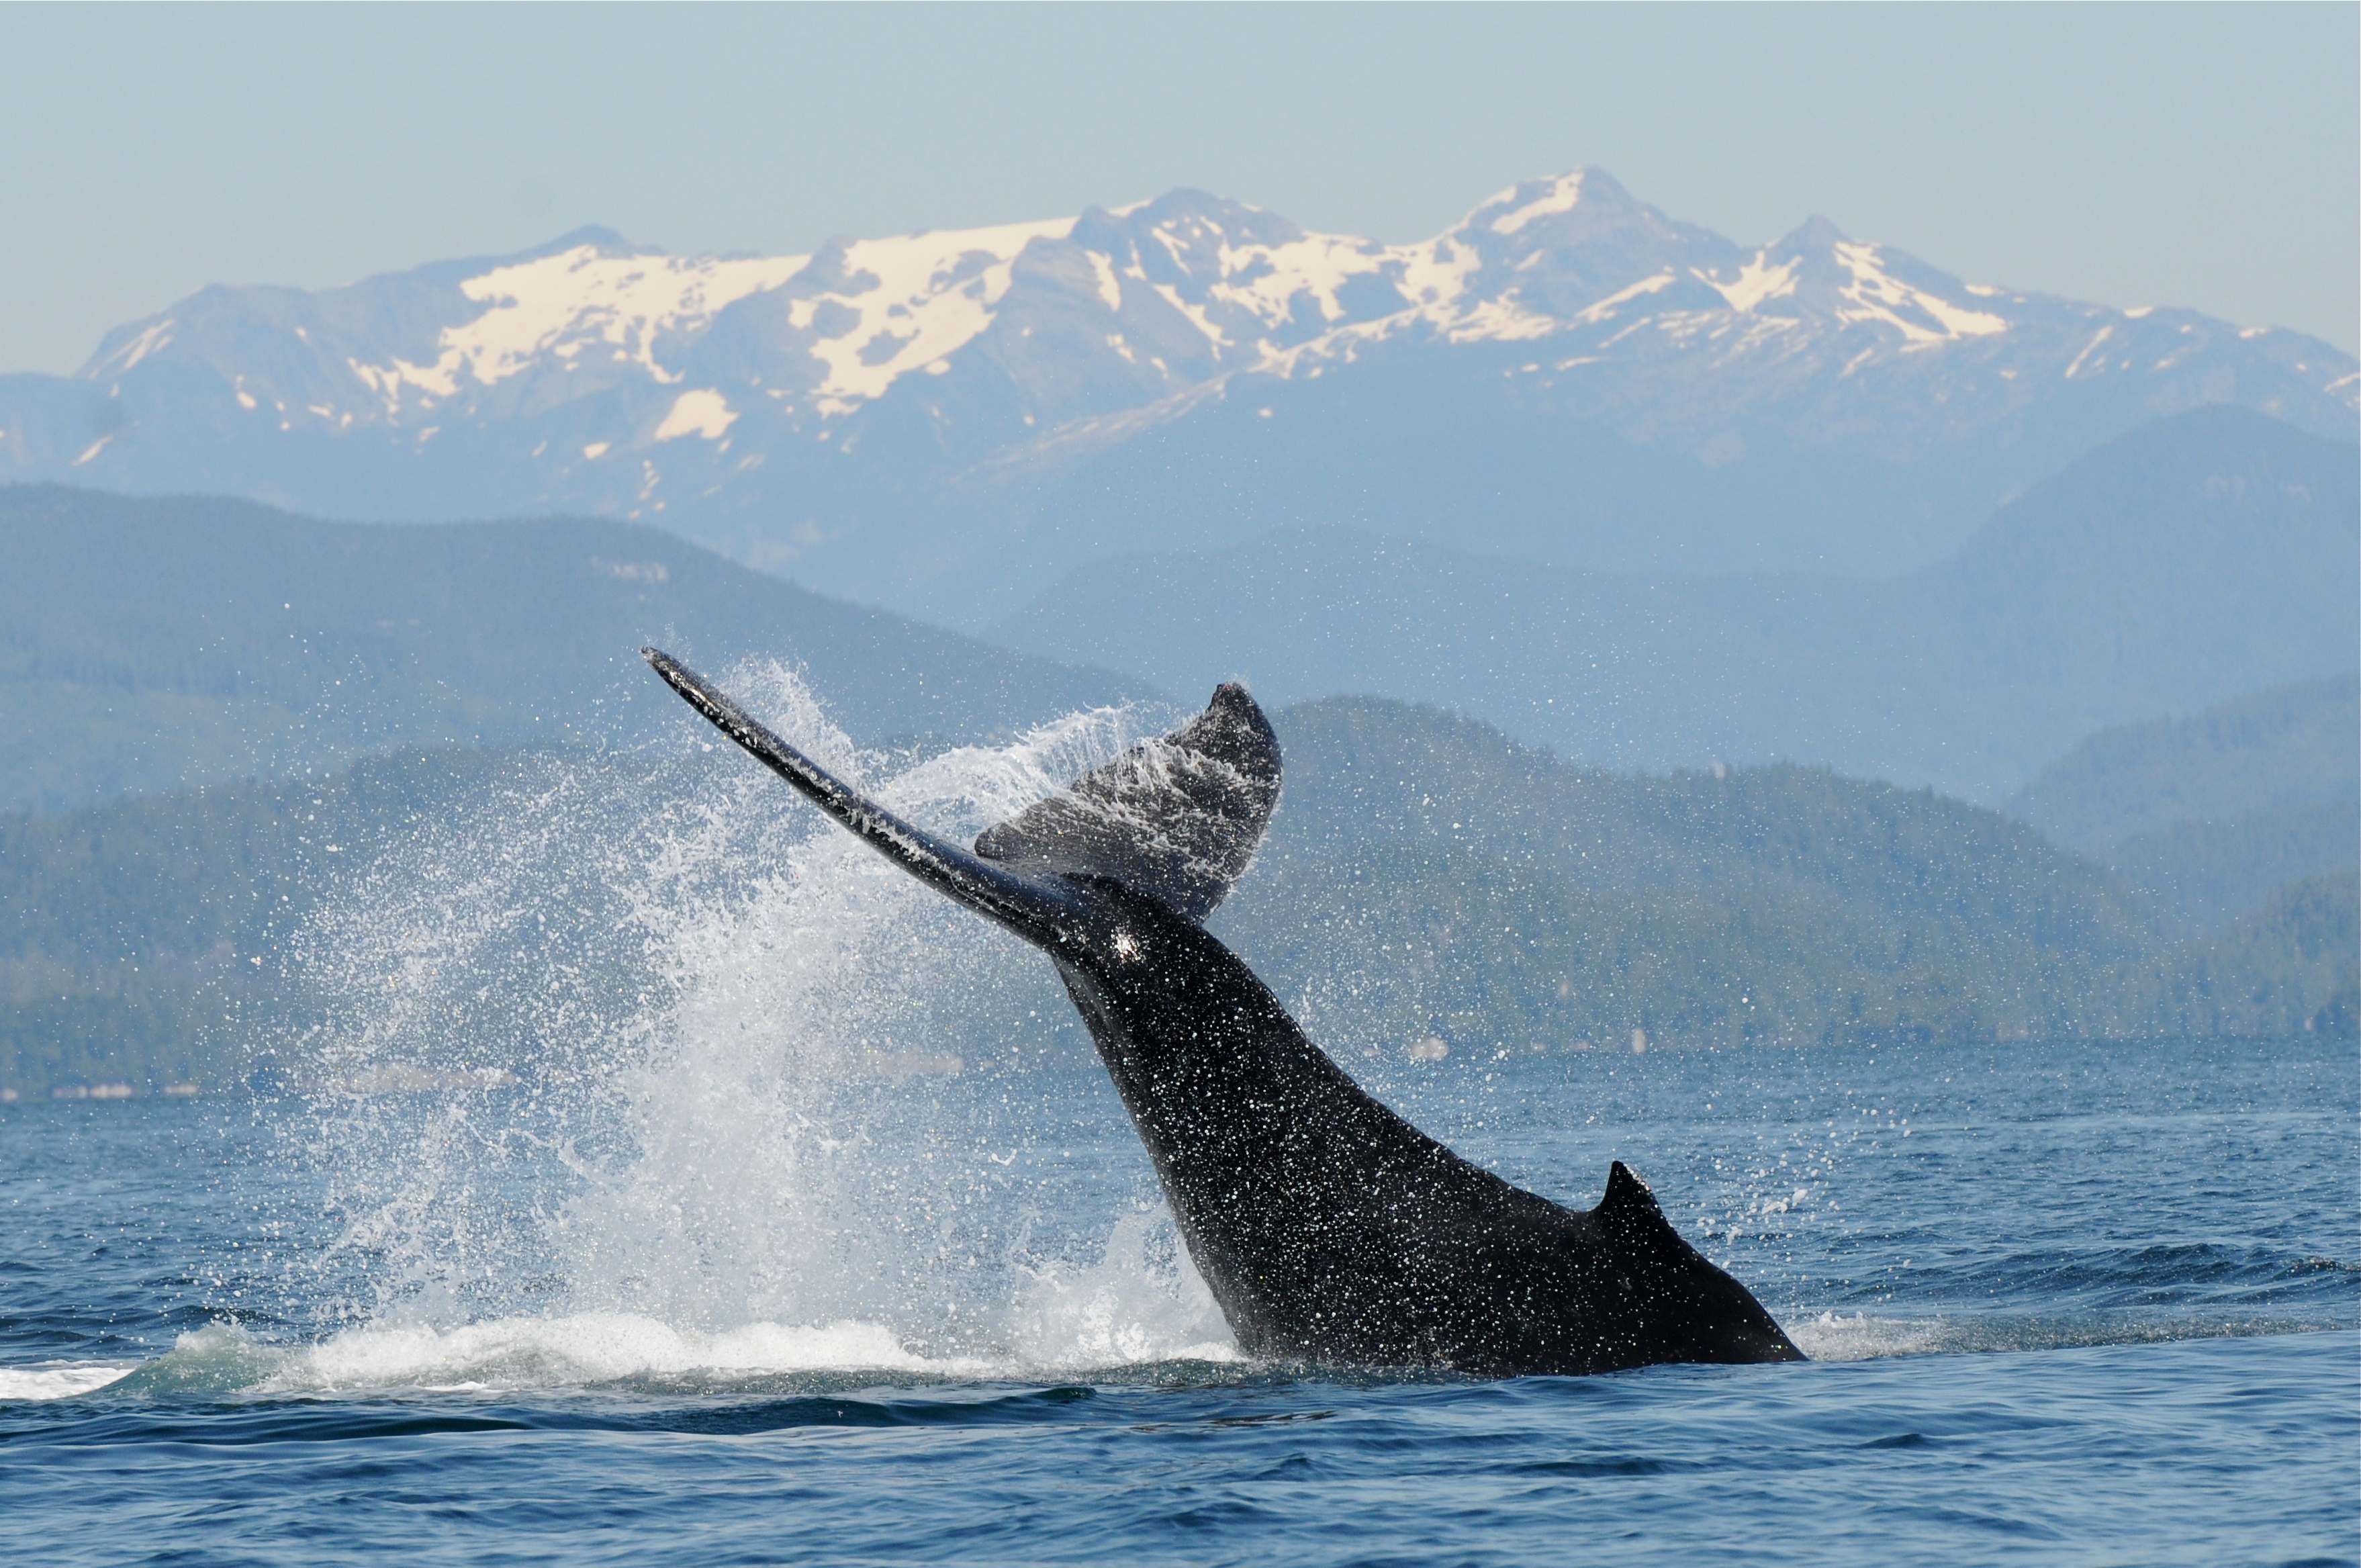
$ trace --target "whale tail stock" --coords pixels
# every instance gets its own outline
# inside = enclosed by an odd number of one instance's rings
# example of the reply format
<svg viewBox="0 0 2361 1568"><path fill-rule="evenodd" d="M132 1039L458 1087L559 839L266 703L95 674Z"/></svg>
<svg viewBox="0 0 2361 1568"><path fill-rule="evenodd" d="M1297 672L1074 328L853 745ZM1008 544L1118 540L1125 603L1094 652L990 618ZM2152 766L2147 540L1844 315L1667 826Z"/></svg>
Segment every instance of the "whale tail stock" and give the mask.
<svg viewBox="0 0 2361 1568"><path fill-rule="evenodd" d="M1169 735L1142 743L982 834L970 851L899 818L854 791L774 734L719 689L663 651L646 646L641 652L657 674L706 718L831 817L930 885L1041 946L1061 941L1071 907L1059 878L1104 879L1157 901L1193 923L1202 923L1247 868L1277 805L1282 771L1277 737L1260 708L1241 685L1224 684L1204 710Z"/></svg>

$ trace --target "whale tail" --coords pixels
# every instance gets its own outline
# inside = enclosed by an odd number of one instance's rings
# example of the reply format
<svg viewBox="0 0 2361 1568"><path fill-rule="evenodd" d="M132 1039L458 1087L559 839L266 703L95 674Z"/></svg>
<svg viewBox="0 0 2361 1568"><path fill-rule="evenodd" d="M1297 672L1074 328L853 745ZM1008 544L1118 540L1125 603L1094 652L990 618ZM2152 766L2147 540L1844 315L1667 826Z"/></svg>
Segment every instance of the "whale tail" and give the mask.
<svg viewBox="0 0 2361 1568"><path fill-rule="evenodd" d="M1254 699L1236 684L1220 686L1207 708L1170 735L1143 743L978 837L972 852L898 818L844 784L767 729L703 678L658 649L642 649L648 663L691 707L829 815L920 880L1038 944L1057 941L1071 900L1060 877L1103 878L1157 900L1193 922L1210 916L1250 862L1279 798L1281 762L1276 735Z"/></svg>
<svg viewBox="0 0 2361 1568"><path fill-rule="evenodd" d="M1276 734L1255 700L1237 684L1224 684L1203 711L1167 736L1145 742L981 835L973 847L978 857L1020 873L1103 878L1156 900L1194 923L1209 917L1250 863L1280 795L1281 759Z"/></svg>

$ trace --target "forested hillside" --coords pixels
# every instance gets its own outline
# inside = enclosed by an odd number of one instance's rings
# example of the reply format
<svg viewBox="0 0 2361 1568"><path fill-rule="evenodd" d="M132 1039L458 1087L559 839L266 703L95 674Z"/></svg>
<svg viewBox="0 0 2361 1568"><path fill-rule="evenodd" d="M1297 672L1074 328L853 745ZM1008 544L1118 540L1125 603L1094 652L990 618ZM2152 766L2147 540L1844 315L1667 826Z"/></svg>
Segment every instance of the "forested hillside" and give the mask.
<svg viewBox="0 0 2361 1568"><path fill-rule="evenodd" d="M2361 680L2347 675L2266 689L2188 715L2109 728L2092 734L2048 768L2005 809L2059 841L2110 866L2194 927L2210 931L2250 912L2288 883L2361 869Z"/></svg>
<svg viewBox="0 0 2361 1568"><path fill-rule="evenodd" d="M2185 944L2165 913L2119 879L1999 814L1935 795L1792 766L1628 775L1574 767L1466 719L1376 699L1333 699L1289 708L1278 720L1288 752L1289 789L1264 857L1216 924L1336 1038L1383 1050L1422 1036L1463 1047L1626 1043L1636 1030L1671 1041L1806 1040L1899 1035L1939 1038L2273 1031L2306 1026L2351 983L2355 961L2294 955L2350 910L2350 885L2332 883L2256 933ZM2220 997L2269 986L2269 1001L2222 1005Z"/></svg>
<svg viewBox="0 0 2361 1568"><path fill-rule="evenodd" d="M1287 757L1287 791L1263 854L1213 924L1339 1054L1628 1047L1638 1030L1655 1047L1903 1036L1933 1039L2350 1029L2355 1020L2355 878L2306 883L2217 938L2189 943L2143 894L2006 817L1938 795L1789 765L1648 776L1575 767L1475 722L1398 703L1351 697L1304 704L1274 716ZM655 755L436 752L375 759L318 782L247 783L0 824L0 1087L36 1094L75 1084L226 1086L248 1069L248 1046L313 1004L283 977L284 945L350 872L427 827L473 810L485 789L563 771L661 772ZM671 785L659 776L642 793L659 803ZM486 1020L507 1003L486 992Z"/></svg>
<svg viewBox="0 0 2361 1568"><path fill-rule="evenodd" d="M2225 820L2256 812L2361 800L2361 678L2349 674L2257 691L2188 715L2115 726L2093 733L2045 770L2008 805L2007 810L2068 847L2089 853L2188 820Z"/></svg>
<svg viewBox="0 0 2361 1568"><path fill-rule="evenodd" d="M504 761L484 752L452 751L374 759L320 781L248 782L116 802L73 814L0 817L0 1088L125 1080L144 1088L191 1080L217 1086L238 1071L236 1018L249 1004L271 1005L280 994L273 944L306 918L336 870L366 862L427 817L444 814Z"/></svg>

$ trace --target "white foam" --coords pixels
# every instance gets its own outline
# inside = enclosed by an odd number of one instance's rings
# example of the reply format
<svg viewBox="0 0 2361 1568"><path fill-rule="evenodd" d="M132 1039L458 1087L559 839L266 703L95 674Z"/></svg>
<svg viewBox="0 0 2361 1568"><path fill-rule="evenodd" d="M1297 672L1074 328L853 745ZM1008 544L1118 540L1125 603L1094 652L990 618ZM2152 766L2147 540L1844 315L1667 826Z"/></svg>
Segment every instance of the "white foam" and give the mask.
<svg viewBox="0 0 2361 1568"><path fill-rule="evenodd" d="M290 1348L263 1344L236 1324L218 1323L180 1336L171 1354L146 1365L148 1382L157 1387L281 1395L584 1388L650 1378L720 1389L799 1374L966 1379L1071 1375L1174 1361L1236 1362L1240 1355L1202 1283L1187 1295L1138 1290L1155 1224L1145 1215L1118 1231L1127 1239L1098 1266L1068 1281L1044 1277L1010 1340L983 1354L925 1354L883 1323L851 1320L805 1325L759 1321L719 1329L683 1328L643 1314L609 1312L500 1318L453 1326L389 1321L351 1327L316 1343ZM0 1370L0 1399L49 1399L86 1392L143 1369L136 1364L108 1363Z"/></svg>
<svg viewBox="0 0 2361 1568"><path fill-rule="evenodd" d="M1119 1220L1097 1265L1065 1277L1055 1270L1042 1270L1015 1319L1012 1349L1025 1364L1040 1368L1089 1369L1172 1360L1234 1361L1242 1359L1217 1303L1180 1247L1165 1209L1143 1207Z"/></svg>
<svg viewBox="0 0 2361 1568"><path fill-rule="evenodd" d="M969 1378L1103 1370L1171 1360L1235 1361L1240 1357L1216 1304L1182 1259L1183 1279L1154 1256L1163 1212L1144 1210L1121 1221L1102 1261L1068 1277L1047 1269L982 1353L924 1354L884 1323L848 1319L807 1325L763 1321L710 1331L678 1327L642 1313L588 1312L542 1318L507 1318L448 1327L389 1321L356 1327L285 1355L257 1387L263 1392L320 1392L358 1389L581 1387L654 1376L722 1384L796 1373L888 1373ZM216 1348L194 1336L183 1336L182 1349L200 1354Z"/></svg>
<svg viewBox="0 0 2361 1568"><path fill-rule="evenodd" d="M679 1329L641 1314L589 1313L544 1319L506 1319L454 1327L374 1325L349 1330L286 1356L259 1387L260 1392L330 1392L360 1389L579 1387L645 1377L699 1377L717 1382L808 1371L873 1371L973 1376L988 1369L962 1357L934 1360L912 1354L881 1325L846 1321L807 1326L759 1322L710 1332Z"/></svg>
<svg viewBox="0 0 2361 1568"><path fill-rule="evenodd" d="M1792 1341L1812 1360L1839 1362L1926 1354L1940 1347L1944 1327L1939 1320L1872 1318L1859 1312L1850 1317L1826 1310L1816 1317L1787 1321L1782 1325Z"/></svg>
<svg viewBox="0 0 2361 1568"><path fill-rule="evenodd" d="M62 1361L27 1366L0 1367L0 1404L52 1400L86 1394L118 1381L137 1369L138 1363L115 1361Z"/></svg>

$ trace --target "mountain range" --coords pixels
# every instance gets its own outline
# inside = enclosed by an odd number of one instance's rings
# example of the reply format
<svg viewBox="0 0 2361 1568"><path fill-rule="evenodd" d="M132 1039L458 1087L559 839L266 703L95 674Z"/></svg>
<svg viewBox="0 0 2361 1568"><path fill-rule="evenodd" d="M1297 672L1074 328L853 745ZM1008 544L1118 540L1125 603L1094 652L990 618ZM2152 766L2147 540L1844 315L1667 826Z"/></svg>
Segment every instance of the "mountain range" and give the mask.
<svg viewBox="0 0 2361 1568"><path fill-rule="evenodd" d="M74 377L0 377L0 1090L235 1077L234 1036L302 1001L256 963L371 857L496 798L527 820L551 779L642 824L686 800L662 769L707 762L634 654L658 640L739 685L793 666L858 744L916 755L1108 702L1186 703L1241 676L1273 710L1289 752L1289 800L1222 929L1345 1049L1389 1061L1404 1050L1922 1035L2246 1034L2356 1027L2361 379L2350 356L2302 335L1968 283L1819 220L1752 250L1663 214L1589 169L1501 192L1441 236L1407 247L1307 232L1269 213L1192 192L1050 223L829 244L809 257L675 258L588 230L522 256L442 263L335 290L213 288L111 334Z"/></svg>
<svg viewBox="0 0 2361 1568"><path fill-rule="evenodd" d="M1433 239L1400 246L1307 231L1274 214L1192 191L1049 222L829 243L807 257L675 258L589 229L519 256L445 262L330 290L213 287L109 334L76 375L0 377L0 476L137 492L237 495L338 519L419 521L565 512L654 523L822 590L971 628L1000 619L1068 571L1110 555L1235 545L1277 527L1350 527L1463 552L1587 571L1896 576L1952 555L1996 506L2092 448L2156 417L2233 403L2337 442L2355 438L2361 388L2354 359L2317 339L2169 309L2111 309L1960 279L1817 219L1755 248L1665 216L1593 168L1504 190Z"/></svg>
<svg viewBox="0 0 2361 1568"><path fill-rule="evenodd" d="M711 667L752 656L796 664L862 742L996 736L1081 706L1162 696L1193 704L1221 680L1240 679L1273 706L1348 692L1435 704L1594 765L1654 771L1789 759L2001 805L2092 729L2198 709L2286 682L2351 676L2361 639L2361 483L2351 447L2235 408L2213 407L2160 421L2108 442L2004 506L1947 562L1882 583L1817 576L1639 576L1560 568L1341 528L1280 530L1233 545L1082 565L980 639L809 592L643 523L589 518L394 526L318 521L236 499L124 497L60 487L0 487L0 809L66 810L110 795L249 775L284 775L397 747L636 740L650 720L637 646L657 640ZM2344 788L2309 751L2290 762L2315 804ZM2060 823L2063 839L2092 853L2138 829L2093 837Z"/></svg>

